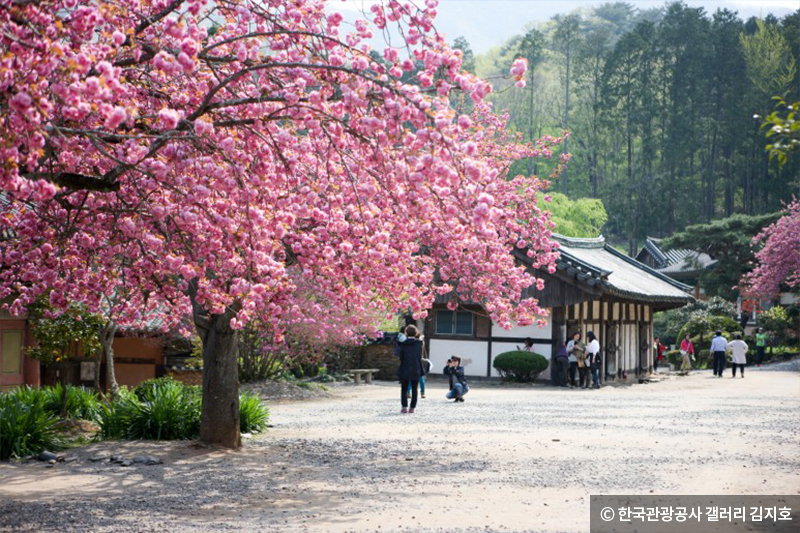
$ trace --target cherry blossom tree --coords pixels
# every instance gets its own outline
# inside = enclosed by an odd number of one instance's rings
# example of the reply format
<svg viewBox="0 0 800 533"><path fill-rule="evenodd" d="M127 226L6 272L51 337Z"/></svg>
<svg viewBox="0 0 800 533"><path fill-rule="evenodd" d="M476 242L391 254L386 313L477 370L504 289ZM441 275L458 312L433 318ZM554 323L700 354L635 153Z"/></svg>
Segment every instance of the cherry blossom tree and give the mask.
<svg viewBox="0 0 800 533"><path fill-rule="evenodd" d="M512 259L512 248L525 248L535 267L554 270L555 251L547 215L536 204L536 195L546 184L535 177L506 176L510 162L523 157L549 157L554 138L525 146L506 136L505 123L483 101L493 87L461 69L461 51L450 49L433 27L437 1L428 0L421 6L389 0L350 25L319 0L0 0L0 159L1 216L7 238L0 241L0 300L12 313L20 313L46 290L53 308L66 309L75 301L96 312L113 302L114 325L134 325L157 316L168 328L190 314L203 342L204 372L201 440L231 447L240 445L235 332L256 317L273 343L281 344L288 329L302 327L349 336L375 330L367 318L402 309L423 317L437 295L446 295L454 309L463 300L480 302L501 327L541 320L545 314L534 299L521 299L524 288L544 283ZM467 93L476 104L473 116L457 116L448 103L452 90ZM400 42L381 51L382 62L370 55L375 31ZM522 81L527 65L515 63L511 75ZM421 65L413 85L399 79Z"/></svg>
<svg viewBox="0 0 800 533"><path fill-rule="evenodd" d="M783 284L793 287L800 285L800 200L796 199L786 207L784 215L757 235L754 239L754 244L762 243L763 247L756 253L757 264L754 270L745 277L745 283L749 293L763 297L772 298L778 294Z"/></svg>

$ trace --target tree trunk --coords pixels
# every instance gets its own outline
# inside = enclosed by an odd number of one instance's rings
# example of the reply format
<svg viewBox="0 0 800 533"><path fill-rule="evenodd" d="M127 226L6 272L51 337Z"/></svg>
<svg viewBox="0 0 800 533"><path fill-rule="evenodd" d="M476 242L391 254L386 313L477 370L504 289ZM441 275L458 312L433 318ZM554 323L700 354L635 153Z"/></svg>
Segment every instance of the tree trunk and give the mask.
<svg viewBox="0 0 800 533"><path fill-rule="evenodd" d="M94 389L102 396L102 392L100 385L100 380L101 366L103 354L102 351L97 355L95 362L94 375Z"/></svg>
<svg viewBox="0 0 800 533"><path fill-rule="evenodd" d="M60 376L60 382L62 386L61 397L61 417L66 419L67 415L67 391L68 383L67 376L69 369L69 358L67 358L66 361L61 363Z"/></svg>
<svg viewBox="0 0 800 533"><path fill-rule="evenodd" d="M530 98L529 121L529 139L531 144L535 146L534 129L534 82L535 64L530 73L530 86L529 90ZM534 175L534 168L535 158L531 157L529 160L529 176Z"/></svg>
<svg viewBox="0 0 800 533"><path fill-rule="evenodd" d="M113 401L118 393L118 386L115 376L113 344L115 334L117 330L117 326L113 321L109 321L100 333L100 340L103 347L103 351L105 355L106 366L106 386L110 399Z"/></svg>
<svg viewBox="0 0 800 533"><path fill-rule="evenodd" d="M570 82L571 58L571 45L567 47L566 57L565 102L564 127L565 131L569 129ZM568 193L568 168L565 166L562 173L562 193L567 196ZM569 139L567 136L564 140L564 146L563 153L569 153Z"/></svg>
<svg viewBox="0 0 800 533"><path fill-rule="evenodd" d="M229 448L237 448L241 446L239 400L239 385L237 361L238 349L238 333L230 328L230 320L235 314L229 311L221 315L209 314L194 302L194 318L196 327L203 344L203 390L200 440L205 443L218 445Z"/></svg>

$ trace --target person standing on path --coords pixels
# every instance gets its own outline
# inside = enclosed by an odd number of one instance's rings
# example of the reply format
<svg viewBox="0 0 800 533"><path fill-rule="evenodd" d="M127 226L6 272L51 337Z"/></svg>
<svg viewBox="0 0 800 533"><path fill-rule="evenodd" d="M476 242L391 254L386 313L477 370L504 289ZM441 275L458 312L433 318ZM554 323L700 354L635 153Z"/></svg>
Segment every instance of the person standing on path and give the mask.
<svg viewBox="0 0 800 533"><path fill-rule="evenodd" d="M567 387L567 374L569 366L569 361L568 357L567 344L565 343L559 350L555 358L555 383L562 387Z"/></svg>
<svg viewBox="0 0 800 533"><path fill-rule="evenodd" d="M767 339L767 334L763 332L763 328L759 327L755 337L756 337L757 359L757 364L760 369L764 358Z"/></svg>
<svg viewBox="0 0 800 533"><path fill-rule="evenodd" d="M394 355L400 358L400 364L397 373L399 379L401 383L401 413L414 413L417 402L418 388L419 381L423 374L422 359L422 351L423 345L422 341L418 338L418 329L413 325L408 325L405 330L405 339L401 341L399 337L395 347ZM408 393L410 388L411 394L410 410L408 403Z"/></svg>
<svg viewBox="0 0 800 533"><path fill-rule="evenodd" d="M570 387L573 388L576 386L576 375L578 367L578 359L575 353L580 350L579 343L580 333L578 332L573 333L572 338L567 344L567 349L569 365L569 379Z"/></svg>
<svg viewBox="0 0 800 533"><path fill-rule="evenodd" d="M588 364L592 378L592 384L593 388L600 388L599 378L600 362L600 347L599 342L592 331L588 331L587 334L587 340L589 341L586 347L587 358L586 363Z"/></svg>
<svg viewBox="0 0 800 533"><path fill-rule="evenodd" d="M461 358L454 355L447 361L447 365L442 372L449 377L449 381L450 389L446 395L448 399L454 399L455 402L464 402L463 395L467 393L469 390L464 373L464 369L461 365Z"/></svg>
<svg viewBox="0 0 800 533"><path fill-rule="evenodd" d="M737 366L739 366L741 373L741 377L744 378L744 368L746 364L746 353L748 350L748 346L742 339L741 334L736 334L735 339L727 345L727 350L732 354L732 377L735 378Z"/></svg>
<svg viewBox="0 0 800 533"><path fill-rule="evenodd" d="M726 360L726 352L728 344L727 339L723 337L721 331L716 331L715 335L712 339L710 350L713 355L713 370L716 377L722 378Z"/></svg>
<svg viewBox="0 0 800 533"><path fill-rule="evenodd" d="M431 363L427 356L423 338L420 331L417 329L416 338L423 342L422 347L422 353L421 357L423 373L420 378L419 382L420 396L423 399L425 399L425 378L430 372ZM412 394L411 388L411 384L409 383L407 394Z"/></svg>
<svg viewBox="0 0 800 533"><path fill-rule="evenodd" d="M657 372L659 362L663 361L663 354L666 348L660 341L660 337L656 336L654 339L654 360L653 364L654 372Z"/></svg>
<svg viewBox="0 0 800 533"><path fill-rule="evenodd" d="M694 358L694 348L689 334L687 333L680 346L680 352L683 358L681 370L687 373L691 368L690 355L693 360Z"/></svg>

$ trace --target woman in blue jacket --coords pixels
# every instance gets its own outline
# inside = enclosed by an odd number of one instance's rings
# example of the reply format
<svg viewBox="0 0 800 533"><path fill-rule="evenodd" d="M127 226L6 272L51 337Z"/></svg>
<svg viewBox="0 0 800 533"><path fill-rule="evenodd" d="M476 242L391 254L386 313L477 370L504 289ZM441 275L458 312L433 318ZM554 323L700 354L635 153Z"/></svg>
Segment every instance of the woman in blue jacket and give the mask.
<svg viewBox="0 0 800 533"><path fill-rule="evenodd" d="M405 339L401 340L402 336L398 336L398 341L395 346L395 356L400 357L400 363L397 374L401 384L401 413L414 413L417 402L418 394L418 387L420 379L424 373L422 363L422 349L423 343L417 336L418 329L413 325L408 325L405 330ZM408 403L408 396L409 386L411 391L411 397L410 410Z"/></svg>

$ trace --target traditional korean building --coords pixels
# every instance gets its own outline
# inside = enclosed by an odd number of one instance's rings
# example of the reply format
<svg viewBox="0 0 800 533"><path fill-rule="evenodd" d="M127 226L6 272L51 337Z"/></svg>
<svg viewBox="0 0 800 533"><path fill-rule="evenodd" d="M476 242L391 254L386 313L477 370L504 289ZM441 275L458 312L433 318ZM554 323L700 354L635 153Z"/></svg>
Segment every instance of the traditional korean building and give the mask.
<svg viewBox="0 0 800 533"><path fill-rule="evenodd" d="M643 247L636 256L636 260L677 281L693 287L693 296L699 300L705 294L699 280L702 273L714 267L718 263L706 254L698 251L686 249L665 249L661 247L661 239L648 237Z"/></svg>
<svg viewBox="0 0 800 533"><path fill-rule="evenodd" d="M585 239L554 236L561 246L555 274L535 270L535 275L545 280L544 291L530 290L526 296L537 298L541 306L548 309L549 315L546 327L531 326L516 327L508 331L493 324L479 305L467 305L455 311L448 310L444 299L437 302L423 325L426 345L434 372L440 372L451 355L461 355L468 377L499 377L491 363L498 354L523 346L526 338L533 338L533 350L551 361L551 365L540 377L549 379L553 356L568 336L577 331L585 341L587 331L593 331L602 345L602 374L606 380L644 374L652 370L653 313L682 306L694 300L691 294L693 288L663 274L613 248L602 238ZM523 252L515 254L520 263L530 265L530 260Z"/></svg>

